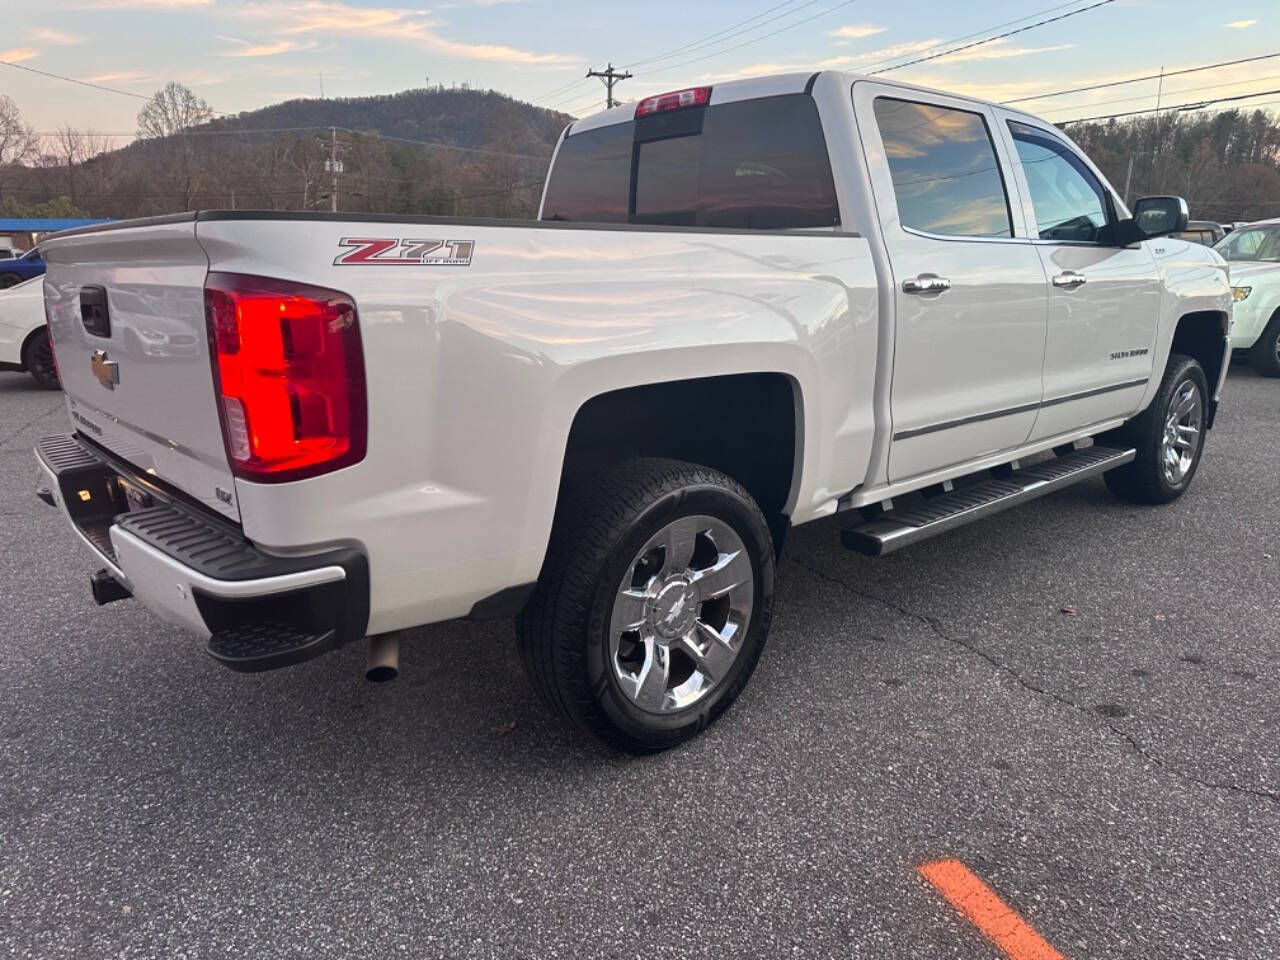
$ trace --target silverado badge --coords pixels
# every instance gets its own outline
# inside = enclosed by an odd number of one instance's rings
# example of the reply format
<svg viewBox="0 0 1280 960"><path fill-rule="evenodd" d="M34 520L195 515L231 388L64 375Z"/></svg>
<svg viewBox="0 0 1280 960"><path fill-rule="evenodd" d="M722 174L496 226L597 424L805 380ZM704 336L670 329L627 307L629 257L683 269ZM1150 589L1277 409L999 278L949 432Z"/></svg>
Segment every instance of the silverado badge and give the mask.
<svg viewBox="0 0 1280 960"><path fill-rule="evenodd" d="M115 385L120 382L118 367L118 363L108 359L106 351L99 349L94 351L91 361L92 372L103 387L113 390Z"/></svg>

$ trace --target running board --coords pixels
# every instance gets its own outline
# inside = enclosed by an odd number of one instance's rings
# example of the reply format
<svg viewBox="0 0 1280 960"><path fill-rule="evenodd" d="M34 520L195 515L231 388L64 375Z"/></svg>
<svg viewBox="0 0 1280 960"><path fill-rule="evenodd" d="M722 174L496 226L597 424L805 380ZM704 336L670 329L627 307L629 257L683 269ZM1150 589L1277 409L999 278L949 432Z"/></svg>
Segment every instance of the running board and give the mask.
<svg viewBox="0 0 1280 960"><path fill-rule="evenodd" d="M873 557L886 554L911 544L1053 492L1080 481L1126 464L1135 459L1136 450L1095 446L1072 451L1033 465L1012 470L1008 476L996 477L944 493L922 503L886 512L865 523L843 529L841 537L844 547Z"/></svg>

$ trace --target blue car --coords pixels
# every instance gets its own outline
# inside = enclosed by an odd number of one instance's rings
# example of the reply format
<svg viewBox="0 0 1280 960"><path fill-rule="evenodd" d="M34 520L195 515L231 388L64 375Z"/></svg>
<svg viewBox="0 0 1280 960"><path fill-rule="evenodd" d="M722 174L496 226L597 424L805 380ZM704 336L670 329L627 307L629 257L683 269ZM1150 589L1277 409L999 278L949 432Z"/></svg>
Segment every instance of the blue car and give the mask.
<svg viewBox="0 0 1280 960"><path fill-rule="evenodd" d="M18 283L44 274L46 266L37 246L18 258L5 258L6 251L0 250L0 289L8 288Z"/></svg>

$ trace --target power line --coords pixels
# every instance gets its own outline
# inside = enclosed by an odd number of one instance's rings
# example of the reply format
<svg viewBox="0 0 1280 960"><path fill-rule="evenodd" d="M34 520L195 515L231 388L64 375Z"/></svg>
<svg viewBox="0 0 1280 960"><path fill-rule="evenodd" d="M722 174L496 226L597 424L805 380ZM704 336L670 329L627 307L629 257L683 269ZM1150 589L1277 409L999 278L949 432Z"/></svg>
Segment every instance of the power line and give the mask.
<svg viewBox="0 0 1280 960"><path fill-rule="evenodd" d="M932 54L920 57L898 64L869 72L868 75L875 75L946 57L970 49L1054 23L1113 3L1116 0L1098 0L1090 5L1073 10L1021 27Z"/></svg>
<svg viewBox="0 0 1280 960"><path fill-rule="evenodd" d="M580 77L535 98L527 102L535 105L553 97L572 88L583 84L588 79L584 77Z"/></svg>
<svg viewBox="0 0 1280 960"><path fill-rule="evenodd" d="M32 73L85 87L130 97L135 100L145 100L150 103L156 97L108 86L104 84L64 76L59 73L52 73L9 60L0 60L0 65ZM528 160L545 160L547 157L518 154L501 150L488 150L482 147L465 147L455 146L451 143L443 143L420 140L409 140L405 137L392 137L382 136L383 140L405 143L427 147L437 147L441 150L454 150L471 154L486 154L496 156L513 156ZM317 124L317 127L284 127L254 131L247 129L243 131L184 131L172 136L214 136L214 134L265 133L287 133L330 129ZM133 137L137 139L137 133L95 133L98 137ZM209 109L210 113L222 116L235 116L224 110ZM337 127L344 133L361 133L345 127ZM37 135L40 136L59 136L55 133Z"/></svg>
<svg viewBox="0 0 1280 960"><path fill-rule="evenodd" d="M1236 102L1256 97L1280 93L1280 88L1202 101L1166 106L1156 109L1138 110L1092 117L1088 117L1056 122L1055 126L1092 122L1136 116L1154 113L1173 112L1192 112L1221 103Z"/></svg>
<svg viewBox="0 0 1280 960"><path fill-rule="evenodd" d="M337 126L336 131L357 136L366 136L399 143L463 152L535 160L546 160L547 156L535 155L475 147L468 147L436 141L425 141L382 134L375 131L363 131ZM164 140L173 137L200 136L235 136L253 134L274 134L278 133L328 131L334 129L333 125L316 125L310 126L275 128L248 128L241 130L187 130L165 135ZM83 134L102 137L129 137L142 141L135 132L105 132L86 130ZM35 134L42 137L59 136L63 131L42 131Z"/></svg>
<svg viewBox="0 0 1280 960"><path fill-rule="evenodd" d="M1119 86L1151 80L1156 80L1163 76L1165 78L1224 67L1245 64L1280 57L1280 52L1187 68L1128 79L1100 83L1042 94L1022 97L1001 102L1006 105Z"/></svg>
<svg viewBox="0 0 1280 960"><path fill-rule="evenodd" d="M1051 7L1036 11L1028 15L987 27L969 34L954 38L917 50L885 58L863 66L867 67L875 67L890 63L912 53L924 53L936 51L944 47L986 34L1040 16L1073 6L1082 0L1068 0L1068 2Z"/></svg>
<svg viewBox="0 0 1280 960"><path fill-rule="evenodd" d="M808 0L799 7L740 30L739 28L791 4L797 0L787 0L785 2L769 8L754 16L741 21L708 36L663 53L627 64L627 68L666 60L685 52L722 42L753 31L778 20L783 19L817 3L820 0Z"/></svg>
<svg viewBox="0 0 1280 960"><path fill-rule="evenodd" d="M1168 91L1171 94L1181 94L1200 91L1260 82L1270 80L1280 79L1280 74L1247 79ZM1150 98L1150 93L1141 95L1091 103L1045 108L1054 112L1091 108L1122 103L1129 103Z"/></svg>
<svg viewBox="0 0 1280 960"><path fill-rule="evenodd" d="M729 39L723 35L796 2L796 0L784 0L784 2L768 8L761 12L699 39L664 52L623 65L622 70L628 70L633 67L667 59L686 51ZM582 84L592 75L588 73L587 77L579 78L571 81L528 101L532 104L537 104L563 93ZM772 20L780 19L815 3L820 0L809 0L800 7ZM741 32L749 32L765 24L761 23ZM579 99L575 96L569 99Z"/></svg>
<svg viewBox="0 0 1280 960"><path fill-rule="evenodd" d="M0 60L0 65L6 66L49 78L60 80L85 87L150 102L155 99L155 95L145 95L108 86L91 81L81 80L27 66L17 62ZM210 109L210 113L222 116L234 116L231 113Z"/></svg>
<svg viewBox="0 0 1280 960"><path fill-rule="evenodd" d="M749 45L765 40L834 12L839 9L849 6L858 0L842 0L844 1L804 19L794 22L769 33L744 41L738 44L678 63L668 65L662 68L664 71L677 69L685 66L728 53Z"/></svg>
<svg viewBox="0 0 1280 960"><path fill-rule="evenodd" d="M248 134L267 134L329 130L330 126L315 125L309 126L274 128L248 128L241 130L222 129L218 130L195 130L177 131L164 137L195 136L210 136L223 135L232 136ZM89 135L107 137L125 137L140 139L136 131L120 131L110 132L87 129L83 131L72 131ZM59 136L66 131L36 131L34 135L42 137L52 137Z"/></svg>

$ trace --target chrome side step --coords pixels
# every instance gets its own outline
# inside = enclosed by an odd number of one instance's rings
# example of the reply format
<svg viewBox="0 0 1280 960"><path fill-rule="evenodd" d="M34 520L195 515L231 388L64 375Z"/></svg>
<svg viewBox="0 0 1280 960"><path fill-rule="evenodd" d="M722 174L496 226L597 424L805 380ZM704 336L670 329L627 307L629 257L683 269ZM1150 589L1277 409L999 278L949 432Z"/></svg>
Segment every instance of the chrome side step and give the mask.
<svg viewBox="0 0 1280 960"><path fill-rule="evenodd" d="M1007 476L996 477L947 492L921 503L886 512L865 523L844 528L841 535L843 546L871 556L879 556L1047 494L1135 460L1136 450L1094 446L1071 451L1040 463L1012 470Z"/></svg>

